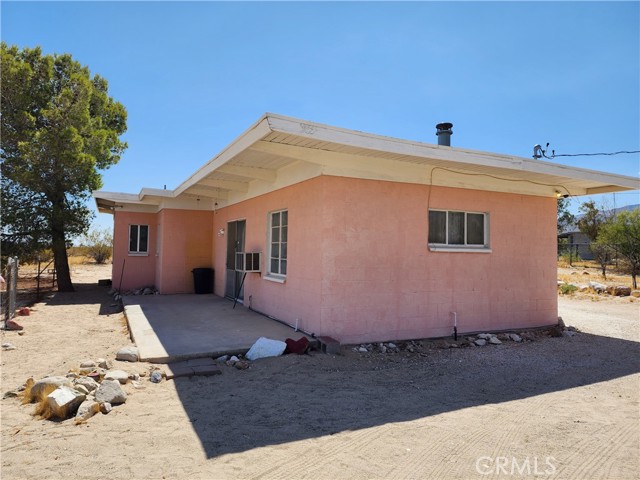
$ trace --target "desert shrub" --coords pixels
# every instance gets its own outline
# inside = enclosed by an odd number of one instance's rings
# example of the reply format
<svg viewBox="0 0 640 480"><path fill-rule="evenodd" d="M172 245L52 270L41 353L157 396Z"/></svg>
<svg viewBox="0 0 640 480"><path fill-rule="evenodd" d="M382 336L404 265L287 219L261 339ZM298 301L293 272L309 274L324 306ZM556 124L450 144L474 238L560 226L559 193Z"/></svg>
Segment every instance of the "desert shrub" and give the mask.
<svg viewBox="0 0 640 480"><path fill-rule="evenodd" d="M569 295L574 293L574 292L578 290L578 287L574 285L565 283L559 286L559 290L561 294L565 295Z"/></svg>
<svg viewBox="0 0 640 480"><path fill-rule="evenodd" d="M110 259L112 254L113 237L109 229L93 229L83 237L81 247L77 250L80 250L87 256L93 259L98 264L104 264Z"/></svg>

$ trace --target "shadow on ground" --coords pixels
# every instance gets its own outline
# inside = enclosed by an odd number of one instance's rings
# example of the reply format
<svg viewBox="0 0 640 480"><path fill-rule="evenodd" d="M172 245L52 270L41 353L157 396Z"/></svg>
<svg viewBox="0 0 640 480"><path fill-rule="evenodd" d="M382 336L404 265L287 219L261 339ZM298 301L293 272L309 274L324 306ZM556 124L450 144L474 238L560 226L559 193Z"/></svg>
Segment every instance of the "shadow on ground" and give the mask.
<svg viewBox="0 0 640 480"><path fill-rule="evenodd" d="M404 422L465 408L511 401L601 382L637 373L640 369L640 343L586 334L568 338L547 338L528 344L504 344L498 347L471 348L432 351L427 357L391 355L381 358L360 358L346 362L344 357L315 354L310 357L287 356L257 361L250 370L240 371L223 367L223 375L209 378L196 377L175 379L175 384L185 410L208 458L269 445L279 444L372 427L394 422Z"/></svg>
<svg viewBox="0 0 640 480"><path fill-rule="evenodd" d="M120 303L115 301L108 293L110 286L100 286L95 283L74 283L75 292L55 292L40 300L50 306L76 305L91 304L99 304L99 315L111 315L122 311L122 307Z"/></svg>

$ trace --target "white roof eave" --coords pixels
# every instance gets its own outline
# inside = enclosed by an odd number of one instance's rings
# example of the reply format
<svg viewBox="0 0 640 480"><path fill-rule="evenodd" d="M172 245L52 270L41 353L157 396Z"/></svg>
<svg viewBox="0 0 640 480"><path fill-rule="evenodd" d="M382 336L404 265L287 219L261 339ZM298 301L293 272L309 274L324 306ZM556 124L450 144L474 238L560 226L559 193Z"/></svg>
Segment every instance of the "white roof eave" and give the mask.
<svg viewBox="0 0 640 480"><path fill-rule="evenodd" d="M239 155L273 133L278 133L323 142L340 147L346 146L366 150L370 155L381 154L393 154L423 159L428 164L429 160L450 164L452 168L464 168L465 164L476 168L486 166L488 170L498 168L538 176L558 177L579 185L585 194L607 193L616 191L640 189L640 179L632 177L573 167L521 157L431 144L377 135L369 133L345 129L270 113L266 113L224 149L206 163L190 176L174 190L166 190L150 188L142 188L138 194L96 191L93 195L100 209L100 199L110 202L143 205L160 205L163 199L176 198L224 165L230 162ZM281 143L273 143L275 149ZM332 150L330 145L324 149Z"/></svg>

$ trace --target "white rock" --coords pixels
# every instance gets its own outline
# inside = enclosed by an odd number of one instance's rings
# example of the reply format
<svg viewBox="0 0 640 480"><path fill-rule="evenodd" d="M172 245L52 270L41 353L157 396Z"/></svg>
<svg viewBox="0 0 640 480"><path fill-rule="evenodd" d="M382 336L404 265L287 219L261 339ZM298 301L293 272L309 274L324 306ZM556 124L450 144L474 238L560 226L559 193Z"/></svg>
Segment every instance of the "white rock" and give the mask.
<svg viewBox="0 0 640 480"><path fill-rule="evenodd" d="M100 410L103 414L107 414L111 412L112 410L112 404L108 402L104 402L100 404Z"/></svg>
<svg viewBox="0 0 640 480"><path fill-rule="evenodd" d="M2 345L2 349L6 351L13 350L17 349L16 348L13 344L9 343L3 343Z"/></svg>
<svg viewBox="0 0 640 480"><path fill-rule="evenodd" d="M509 333L509 338L513 341L518 343L522 342L522 339L518 334L512 333L510 335Z"/></svg>
<svg viewBox="0 0 640 480"><path fill-rule="evenodd" d="M96 364L94 361L90 360L85 360L80 363L80 368L93 368L97 365Z"/></svg>
<svg viewBox="0 0 640 480"><path fill-rule="evenodd" d="M478 338L480 339L475 340L474 343L474 344L478 346L482 346L486 345L487 341L484 339Z"/></svg>
<svg viewBox="0 0 640 480"><path fill-rule="evenodd" d="M395 344L392 342L388 342L387 346L389 346L387 347L393 349L397 348L396 344Z"/></svg>
<svg viewBox="0 0 640 480"><path fill-rule="evenodd" d="M380 348L380 352L382 353L386 353L387 349L387 347L382 344L381 345L379 348Z"/></svg>
<svg viewBox="0 0 640 480"><path fill-rule="evenodd" d="M97 402L102 403L106 402L113 405L125 403L127 398L126 393L122 389L119 382L115 380L104 380L95 393L95 397Z"/></svg>
<svg viewBox="0 0 640 480"><path fill-rule="evenodd" d="M74 414L79 406L85 399L85 395L67 386L60 386L47 396L47 404L53 417L61 419L65 419Z"/></svg>
<svg viewBox="0 0 640 480"><path fill-rule="evenodd" d="M592 289L598 293L602 293L602 292L606 291L606 285L594 281L590 281L589 284L589 285Z"/></svg>
<svg viewBox="0 0 640 480"><path fill-rule="evenodd" d="M86 396L87 395L90 393L88 389L82 385L81 384L77 384L72 388L77 391L81 393Z"/></svg>
<svg viewBox="0 0 640 480"><path fill-rule="evenodd" d="M227 355L223 355L217 358L216 359L217 362L226 362L229 358L229 356Z"/></svg>
<svg viewBox="0 0 640 480"><path fill-rule="evenodd" d="M483 333L476 336L480 339L488 340L493 336L490 334Z"/></svg>
<svg viewBox="0 0 640 480"><path fill-rule="evenodd" d="M286 348L286 343L278 340L269 339L265 337L260 337L253 345L247 353L245 357L251 361L257 360L261 358L273 357L282 355Z"/></svg>
<svg viewBox="0 0 640 480"><path fill-rule="evenodd" d="M491 344L498 345L503 343L495 336L492 336L489 340L489 343Z"/></svg>
<svg viewBox="0 0 640 480"><path fill-rule="evenodd" d="M105 380L116 380L120 382L122 384L126 384L129 379L129 375L127 372L120 370L111 370L107 371L104 377Z"/></svg>
<svg viewBox="0 0 640 480"><path fill-rule="evenodd" d="M116 354L116 360L133 362L137 362L139 358L138 348L134 346L129 346L120 349Z"/></svg>
<svg viewBox="0 0 640 480"><path fill-rule="evenodd" d="M361 346L361 347L358 348L358 352L363 353L367 353L368 351L366 347Z"/></svg>
<svg viewBox="0 0 640 480"><path fill-rule="evenodd" d="M82 402L78 408L75 418L75 423L80 423L86 421L100 411L100 404L92 400L86 400Z"/></svg>

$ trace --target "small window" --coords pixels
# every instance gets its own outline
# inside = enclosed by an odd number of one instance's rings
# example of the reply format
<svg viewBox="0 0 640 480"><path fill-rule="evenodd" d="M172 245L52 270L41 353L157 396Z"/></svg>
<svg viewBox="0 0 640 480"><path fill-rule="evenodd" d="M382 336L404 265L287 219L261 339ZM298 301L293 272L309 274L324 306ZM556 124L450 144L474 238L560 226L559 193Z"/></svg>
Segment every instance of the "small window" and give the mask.
<svg viewBox="0 0 640 480"><path fill-rule="evenodd" d="M488 226L489 214L472 212L429 210L429 227L428 242L431 247L449 247L452 249L489 249Z"/></svg>
<svg viewBox="0 0 640 480"><path fill-rule="evenodd" d="M267 266L268 270L268 274L281 277L285 277L287 273L287 256L288 234L288 210L273 212L269 214L269 245L268 262Z"/></svg>
<svg viewBox="0 0 640 480"><path fill-rule="evenodd" d="M149 225L129 225L129 254L148 254Z"/></svg>

